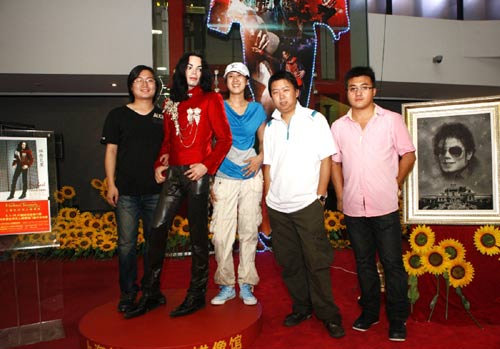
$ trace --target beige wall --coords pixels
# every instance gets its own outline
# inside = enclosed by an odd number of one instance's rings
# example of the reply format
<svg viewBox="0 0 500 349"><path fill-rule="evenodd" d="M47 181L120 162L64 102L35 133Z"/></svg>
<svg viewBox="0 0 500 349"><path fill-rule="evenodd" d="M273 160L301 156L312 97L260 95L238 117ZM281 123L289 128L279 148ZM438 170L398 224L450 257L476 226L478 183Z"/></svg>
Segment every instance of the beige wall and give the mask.
<svg viewBox="0 0 500 349"><path fill-rule="evenodd" d="M0 5L0 73L17 74L128 74L131 67L140 64L152 65L151 1L139 0L1 0Z"/></svg>
<svg viewBox="0 0 500 349"><path fill-rule="evenodd" d="M399 16L388 16L376 14L368 14L370 65L374 68L378 80L407 83L448 84L480 86L500 86L500 46L497 41L500 36L500 21L461 21ZM437 55L443 55L443 63L437 64L432 62L432 58Z"/></svg>

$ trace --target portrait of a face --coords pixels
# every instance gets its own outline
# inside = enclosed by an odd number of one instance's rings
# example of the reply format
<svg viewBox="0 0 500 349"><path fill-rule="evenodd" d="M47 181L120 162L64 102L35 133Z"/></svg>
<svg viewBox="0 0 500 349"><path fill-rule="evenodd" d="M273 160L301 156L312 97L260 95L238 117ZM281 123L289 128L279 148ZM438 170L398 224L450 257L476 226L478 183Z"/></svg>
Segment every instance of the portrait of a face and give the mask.
<svg viewBox="0 0 500 349"><path fill-rule="evenodd" d="M471 152L466 152L465 148L461 140L451 137L440 141L438 144L439 153L438 155L439 163L441 170L445 173L450 174L459 172L463 170L467 167L468 163L472 157L473 153Z"/></svg>
<svg viewBox="0 0 500 349"><path fill-rule="evenodd" d="M469 128L465 124L458 122L452 123L445 123L439 127L433 139L434 153L437 162L441 171L442 175L448 178L458 178L459 176L466 177L471 174L474 169L477 165L477 160L475 157L476 146L473 135Z"/></svg>

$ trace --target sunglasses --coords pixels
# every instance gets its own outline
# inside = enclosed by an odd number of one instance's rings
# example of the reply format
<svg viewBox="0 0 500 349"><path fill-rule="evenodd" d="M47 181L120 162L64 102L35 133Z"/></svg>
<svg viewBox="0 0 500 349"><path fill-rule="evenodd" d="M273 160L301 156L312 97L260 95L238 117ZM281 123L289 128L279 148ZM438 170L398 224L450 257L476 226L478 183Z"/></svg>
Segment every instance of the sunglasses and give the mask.
<svg viewBox="0 0 500 349"><path fill-rule="evenodd" d="M446 153L448 153L453 157L457 158L461 156L464 152L464 150L462 147L456 146L451 146L453 147L446 148L442 148L440 152L441 157L442 156L446 155Z"/></svg>

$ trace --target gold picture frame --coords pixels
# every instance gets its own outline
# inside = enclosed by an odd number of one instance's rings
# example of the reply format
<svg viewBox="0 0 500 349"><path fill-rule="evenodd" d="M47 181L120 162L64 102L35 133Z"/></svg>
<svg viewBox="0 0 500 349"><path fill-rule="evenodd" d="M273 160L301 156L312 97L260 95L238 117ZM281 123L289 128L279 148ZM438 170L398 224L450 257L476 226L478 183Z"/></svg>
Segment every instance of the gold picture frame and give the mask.
<svg viewBox="0 0 500 349"><path fill-rule="evenodd" d="M500 222L499 191L499 169L500 143L499 138L500 96L402 104L402 111L416 150L417 161L405 184L403 203L403 213L405 224L437 224L460 225L491 224Z"/></svg>

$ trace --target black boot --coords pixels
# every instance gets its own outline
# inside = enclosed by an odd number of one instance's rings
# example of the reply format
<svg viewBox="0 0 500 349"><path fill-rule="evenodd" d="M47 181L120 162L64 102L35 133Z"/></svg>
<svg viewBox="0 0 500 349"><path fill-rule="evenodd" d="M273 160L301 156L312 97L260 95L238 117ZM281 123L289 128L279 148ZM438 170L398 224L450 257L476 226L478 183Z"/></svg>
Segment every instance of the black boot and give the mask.
<svg viewBox="0 0 500 349"><path fill-rule="evenodd" d="M178 317L190 314L195 312L201 309L205 306L205 295L193 295L188 293L183 303L173 310L170 314L171 317Z"/></svg>
<svg viewBox="0 0 500 349"><path fill-rule="evenodd" d="M133 307L129 310L124 313L124 318L129 319L143 315L147 312L153 310L162 305L166 305L166 297L158 290L154 292L144 292L138 303Z"/></svg>
<svg viewBox="0 0 500 349"><path fill-rule="evenodd" d="M135 301L137 293L138 292L133 292L129 293L122 293L120 297L120 300L117 307L118 311L124 313L131 310L134 306Z"/></svg>

